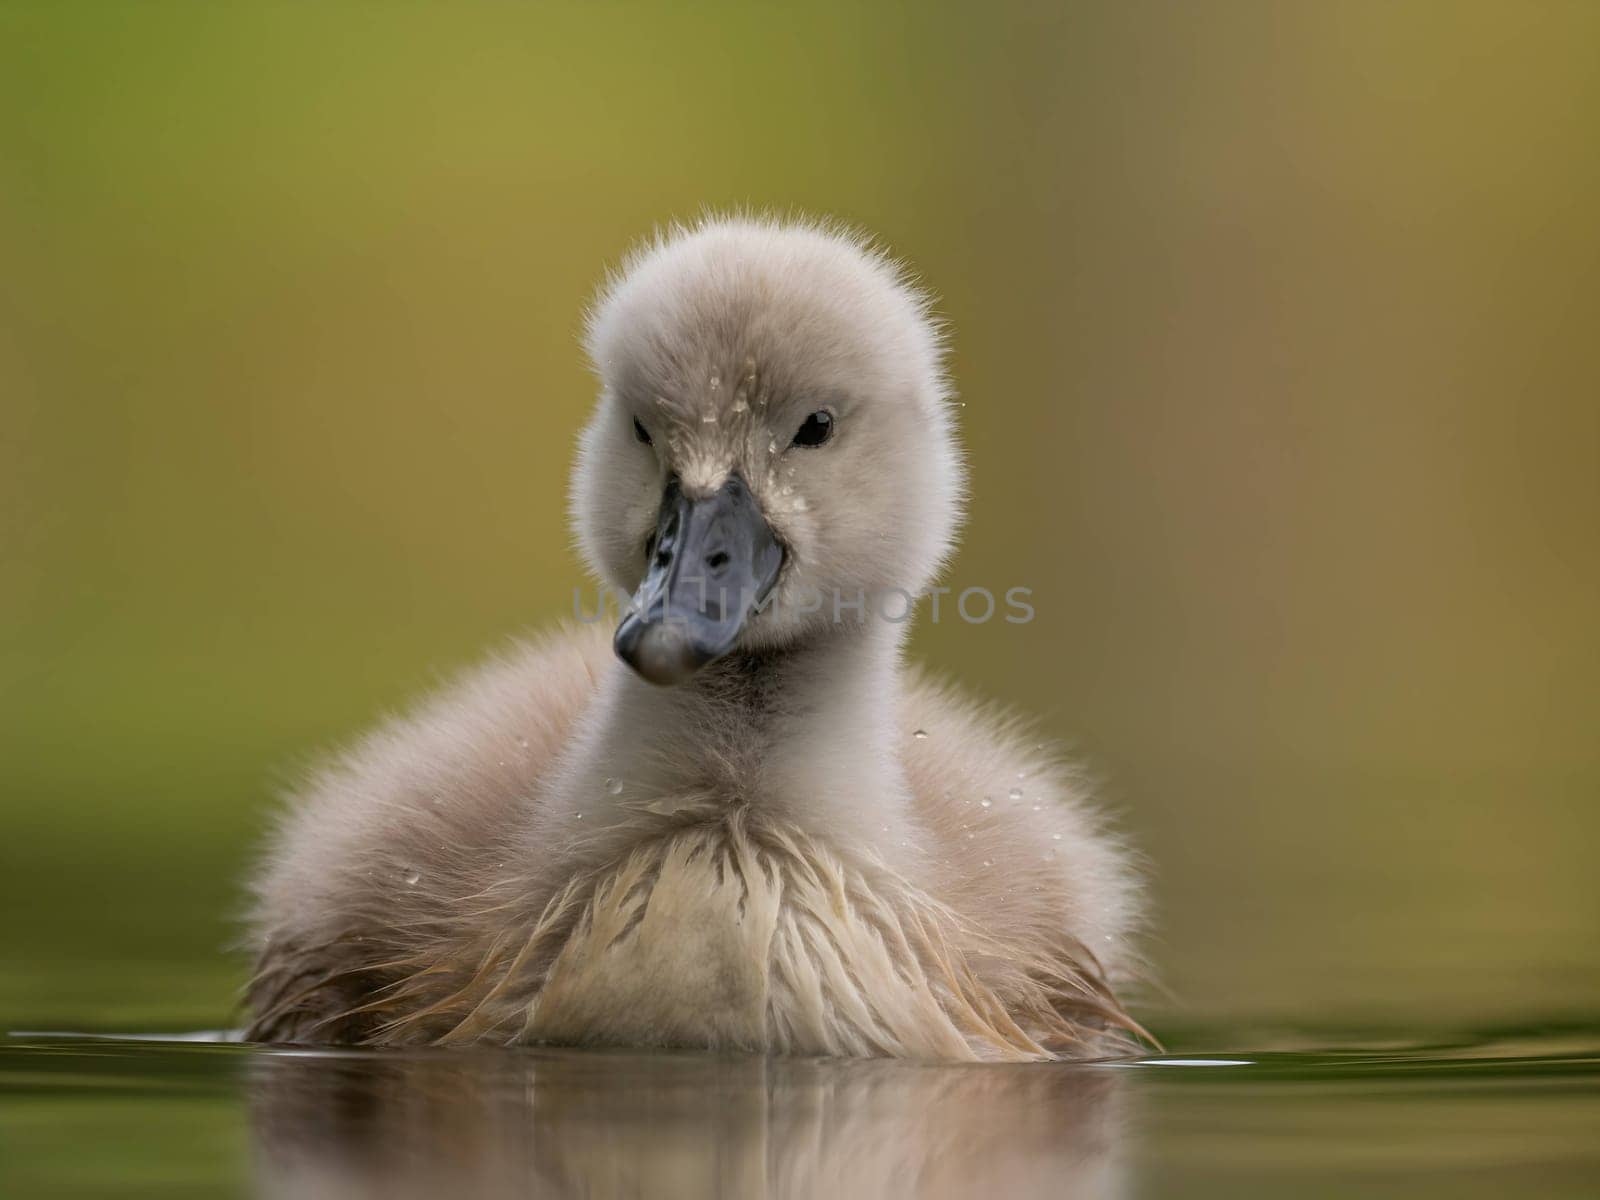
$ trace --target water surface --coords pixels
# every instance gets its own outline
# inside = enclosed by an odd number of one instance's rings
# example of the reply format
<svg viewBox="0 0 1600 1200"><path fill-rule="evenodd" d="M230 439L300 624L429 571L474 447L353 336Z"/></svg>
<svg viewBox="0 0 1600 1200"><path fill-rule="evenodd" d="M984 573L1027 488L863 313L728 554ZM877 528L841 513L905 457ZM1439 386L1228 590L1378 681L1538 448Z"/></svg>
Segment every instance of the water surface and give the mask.
<svg viewBox="0 0 1600 1200"><path fill-rule="evenodd" d="M442 1195L830 1197L1293 1196L1595 1196L1600 1185L1600 1029L1577 1026L1413 1042L1347 1038L1308 1052L1283 1034L1205 1035L1210 1047L1109 1063L983 1066L764 1059L723 1055L555 1050L396 1052L260 1048L205 1035L132 1037L23 1033L0 1042L0 1192L8 1196L241 1195L332 1197Z"/></svg>

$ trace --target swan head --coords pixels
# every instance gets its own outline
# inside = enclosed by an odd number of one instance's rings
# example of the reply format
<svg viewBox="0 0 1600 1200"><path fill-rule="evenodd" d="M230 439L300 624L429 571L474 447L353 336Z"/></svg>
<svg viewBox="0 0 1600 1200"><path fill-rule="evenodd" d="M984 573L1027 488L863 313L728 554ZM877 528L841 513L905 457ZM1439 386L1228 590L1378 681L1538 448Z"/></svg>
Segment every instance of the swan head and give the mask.
<svg viewBox="0 0 1600 1200"><path fill-rule="evenodd" d="M818 224L715 218L661 236L634 253L604 289L589 315L586 344L600 383L599 399L581 438L571 492L571 523L588 564L604 582L634 597L615 637L618 654L651 683L676 684L725 653L772 651L873 619L900 620L949 554L965 488L940 340L925 299L898 265L849 232Z"/></svg>

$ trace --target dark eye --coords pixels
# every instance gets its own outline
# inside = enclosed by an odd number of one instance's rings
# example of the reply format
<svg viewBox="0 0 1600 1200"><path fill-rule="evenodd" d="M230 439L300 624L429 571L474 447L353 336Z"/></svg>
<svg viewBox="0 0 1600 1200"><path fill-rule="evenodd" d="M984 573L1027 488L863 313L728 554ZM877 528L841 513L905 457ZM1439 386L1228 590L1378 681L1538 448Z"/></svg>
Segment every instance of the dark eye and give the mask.
<svg viewBox="0 0 1600 1200"><path fill-rule="evenodd" d="M633 430L638 441L646 445L652 445L652 439L649 433L638 419L634 417L633 424Z"/></svg>
<svg viewBox="0 0 1600 1200"><path fill-rule="evenodd" d="M809 415L794 436L793 445L804 447L817 447L828 441L832 434L834 425L833 415L828 410L820 410Z"/></svg>

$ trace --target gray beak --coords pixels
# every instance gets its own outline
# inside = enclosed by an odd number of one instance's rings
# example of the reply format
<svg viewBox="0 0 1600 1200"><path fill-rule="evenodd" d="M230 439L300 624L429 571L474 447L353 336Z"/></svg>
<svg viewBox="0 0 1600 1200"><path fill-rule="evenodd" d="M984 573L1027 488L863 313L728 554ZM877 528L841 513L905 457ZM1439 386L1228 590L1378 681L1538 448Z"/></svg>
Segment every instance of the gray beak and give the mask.
<svg viewBox="0 0 1600 1200"><path fill-rule="evenodd" d="M733 648L752 613L771 593L783 561L783 551L744 481L735 473L714 495L700 499L686 498L676 477L669 482L660 507L648 571L614 637L614 647L619 657L649 682L664 686L680 683Z"/></svg>

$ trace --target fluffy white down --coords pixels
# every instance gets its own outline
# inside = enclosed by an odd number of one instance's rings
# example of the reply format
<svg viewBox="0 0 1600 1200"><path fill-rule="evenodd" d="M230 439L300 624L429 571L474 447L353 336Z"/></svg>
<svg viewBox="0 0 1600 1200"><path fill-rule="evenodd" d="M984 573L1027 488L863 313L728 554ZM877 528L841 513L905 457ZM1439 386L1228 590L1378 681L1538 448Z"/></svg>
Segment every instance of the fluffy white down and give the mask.
<svg viewBox="0 0 1600 1200"><path fill-rule="evenodd" d="M607 628L574 628L516 645L320 769L292 799L256 880L251 1036L276 1040L420 1044L487 1041L727 1047L770 1052L961 1060L1103 1055L1139 1034L1116 997L1136 970L1137 888L1126 855L1089 808L1076 778L1025 728L902 665L903 627L880 622L833 626L778 609L755 618L739 653L674 690L646 686L611 655ZM965 488L935 330L903 271L835 229L739 219L678 231L643 250L607 288L589 326L602 391L574 473L572 516L579 543L602 578L631 588L666 476L706 489L739 470L791 552L779 587L924 587L948 552ZM778 435L824 399L840 416L838 446L797 455L777 452ZM631 433L633 419L650 419L657 444L645 447Z"/></svg>

